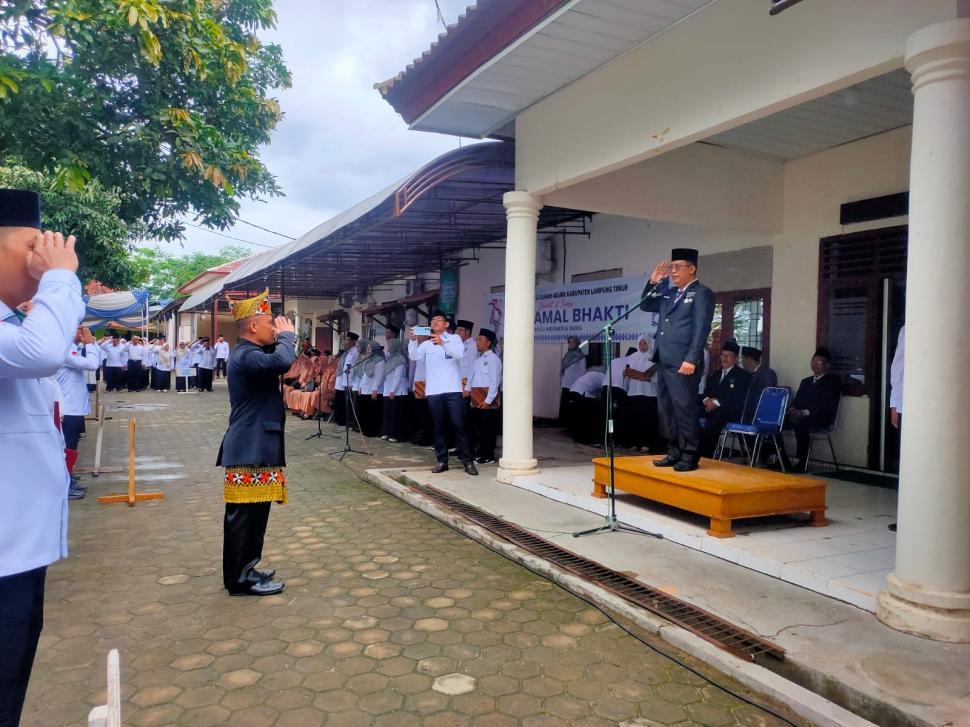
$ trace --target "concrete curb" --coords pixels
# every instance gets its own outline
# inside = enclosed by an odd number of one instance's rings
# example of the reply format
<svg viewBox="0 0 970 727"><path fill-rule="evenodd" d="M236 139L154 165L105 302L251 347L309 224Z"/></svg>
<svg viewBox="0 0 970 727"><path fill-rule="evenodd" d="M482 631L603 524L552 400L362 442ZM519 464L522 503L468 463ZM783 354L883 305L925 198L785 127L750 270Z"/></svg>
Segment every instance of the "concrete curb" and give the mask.
<svg viewBox="0 0 970 727"><path fill-rule="evenodd" d="M495 551L546 577L571 592L591 601L608 612L615 614L750 688L768 696L787 706L800 716L822 727L878 727L871 722L766 668L738 659L697 636L651 613L635 607L607 590L591 584L518 547L423 497L393 478L400 477L415 484L421 484L408 477L404 468L366 470L364 477L368 482Z"/></svg>

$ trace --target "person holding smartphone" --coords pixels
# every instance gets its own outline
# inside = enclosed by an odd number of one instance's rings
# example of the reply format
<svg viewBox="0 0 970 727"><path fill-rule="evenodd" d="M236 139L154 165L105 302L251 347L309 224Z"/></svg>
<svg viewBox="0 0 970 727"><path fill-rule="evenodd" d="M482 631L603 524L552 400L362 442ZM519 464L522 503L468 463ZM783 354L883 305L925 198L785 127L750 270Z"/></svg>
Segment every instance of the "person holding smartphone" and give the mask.
<svg viewBox="0 0 970 727"><path fill-rule="evenodd" d="M432 313L430 324L431 334L429 339L419 344L417 332L411 330L408 352L411 361L425 361L426 379L425 392L432 419L434 449L437 462L431 473L443 473L449 470L448 435L448 424L454 431L458 457L468 475L478 476L469 447L468 426L468 411L463 399L460 363L465 351L464 343L459 336L448 333L449 323L447 316L439 309Z"/></svg>

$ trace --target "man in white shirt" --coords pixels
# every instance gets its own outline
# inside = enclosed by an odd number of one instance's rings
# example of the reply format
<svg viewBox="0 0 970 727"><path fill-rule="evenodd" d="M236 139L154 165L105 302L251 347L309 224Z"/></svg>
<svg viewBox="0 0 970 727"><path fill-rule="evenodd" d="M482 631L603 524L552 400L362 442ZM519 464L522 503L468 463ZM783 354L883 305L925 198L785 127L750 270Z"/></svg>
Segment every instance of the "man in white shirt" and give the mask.
<svg viewBox="0 0 970 727"><path fill-rule="evenodd" d="M127 354L128 358L127 369L127 387L129 392L136 392L141 391L144 387L143 377L144 367L144 361L147 351L147 347L139 336L133 336L127 347Z"/></svg>
<svg viewBox="0 0 970 727"><path fill-rule="evenodd" d="M216 353L207 337L202 341L202 346L198 353L198 388L200 392L205 391L212 392L213 372L216 366Z"/></svg>
<svg viewBox="0 0 970 727"><path fill-rule="evenodd" d="M903 402L904 361L905 339L905 325L899 331L896 348L890 368L890 417L892 426L901 430ZM896 532L898 523L892 523L887 526L889 530Z"/></svg>
<svg viewBox="0 0 970 727"><path fill-rule="evenodd" d="M478 475L468 447L468 424L467 409L463 400L460 370L460 361L464 354L464 344L458 336L447 332L449 324L446 315L439 310L433 312L430 323L432 334L429 340L419 344L412 329L410 336L409 358L416 361L424 359L426 366L426 397L432 417L434 446L437 463L431 473L440 473L448 471L448 423L455 433L458 457L469 475Z"/></svg>
<svg viewBox="0 0 970 727"><path fill-rule="evenodd" d="M348 332L343 341L343 351L339 354L337 366L338 373L335 379L334 421L338 426L343 426L347 423L349 414L350 380L350 374L357 362L359 357L357 346L359 335L353 332Z"/></svg>
<svg viewBox="0 0 970 727"><path fill-rule="evenodd" d="M215 372L216 378L220 378L226 375L226 369L231 347L221 334L217 339L215 346L216 365Z"/></svg>
<svg viewBox="0 0 970 727"><path fill-rule="evenodd" d="M104 367L104 375L106 386L106 391L120 391L124 383L124 374L128 361L127 344L121 340L118 335L114 334L109 339L102 341L101 347L105 354Z"/></svg>
<svg viewBox="0 0 970 727"><path fill-rule="evenodd" d="M569 401L571 413L567 420L568 429L575 441L588 444L601 444L603 427L600 417L599 398L606 381L605 367L601 364L590 368L578 378L570 389L570 397Z"/></svg>
<svg viewBox="0 0 970 727"><path fill-rule="evenodd" d="M474 455L477 450L475 438L475 428L471 420L471 404L469 394L465 387L473 375L475 363L479 355L475 338L473 337L474 323L468 320L460 319L456 321L455 333L462 341L464 348L464 353L459 363L462 388L462 394L468 414L469 428L468 426L469 451Z"/></svg>
<svg viewBox="0 0 970 727"><path fill-rule="evenodd" d="M84 430L86 417L90 412L90 401L86 381L86 373L97 369L100 364L100 356L95 339L88 328L83 327L78 329L63 366L57 371L56 378L61 394L60 403L61 425L66 449L77 451L80 436ZM78 486L72 476L72 490L68 495L73 499L83 498L85 488Z"/></svg>
<svg viewBox="0 0 970 727"><path fill-rule="evenodd" d="M471 426L477 447L475 461L479 464L492 464L496 462L496 442L499 425L501 401L502 362L494 352L494 347L497 341L494 331L482 327L476 341L476 350L478 354L471 376L464 387L470 402Z"/></svg>
<svg viewBox="0 0 970 727"><path fill-rule="evenodd" d="M0 683L0 725L18 725L43 622L46 567L66 554L68 476L61 437L50 413L50 395L41 380L54 375L64 361L85 311L76 270L78 265L73 235L65 240L60 233L40 232L40 198L35 192L0 189L0 455L4 464L0 472ZM33 300L32 313L22 321L14 308L26 300Z"/></svg>

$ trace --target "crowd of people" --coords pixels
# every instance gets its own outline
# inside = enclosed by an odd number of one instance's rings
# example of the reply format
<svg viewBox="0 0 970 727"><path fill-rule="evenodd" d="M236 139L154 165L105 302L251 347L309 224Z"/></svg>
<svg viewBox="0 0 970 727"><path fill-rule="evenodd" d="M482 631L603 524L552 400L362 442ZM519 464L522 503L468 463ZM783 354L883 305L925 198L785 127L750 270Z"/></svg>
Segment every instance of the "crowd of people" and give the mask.
<svg viewBox="0 0 970 727"><path fill-rule="evenodd" d="M406 349L397 328L387 328L385 343L363 340L354 332L347 333L337 354L304 344L292 365L283 375L283 397L287 410L302 419L325 418L369 436L392 442L409 441L419 445L435 447L438 471L446 471L449 451L453 450L469 474L476 473L475 464L488 464L496 462L496 444L500 423L502 361L495 352L497 340L493 331L482 328L474 338L474 322L459 319L453 327L448 317L438 311L431 316L431 335L412 336Z"/></svg>
<svg viewBox="0 0 970 727"><path fill-rule="evenodd" d="M176 392L185 393L191 390L212 392L213 379L225 376L231 345L220 335L213 346L209 337L200 337L190 344L179 342L173 350L165 337L150 340L135 334L128 340L116 333L104 336L96 342L106 391L120 391L137 392L149 389L166 392L171 390L174 371Z"/></svg>

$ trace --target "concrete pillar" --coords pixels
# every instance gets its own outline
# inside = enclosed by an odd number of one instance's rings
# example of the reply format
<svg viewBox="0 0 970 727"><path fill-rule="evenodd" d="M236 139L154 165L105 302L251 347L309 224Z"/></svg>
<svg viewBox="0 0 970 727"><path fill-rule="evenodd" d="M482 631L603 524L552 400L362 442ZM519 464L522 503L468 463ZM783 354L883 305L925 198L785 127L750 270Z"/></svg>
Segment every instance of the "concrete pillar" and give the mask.
<svg viewBox="0 0 970 727"><path fill-rule="evenodd" d="M942 641L970 642L970 482L967 475L967 450L970 445L970 422L965 407L970 398L970 378L966 374L966 355L970 347L970 96L970 17L930 25L909 36L906 51L906 68L911 72L915 99L911 165L907 289L905 378L896 565L885 592L879 593L877 615L885 624L902 631Z"/></svg>
<svg viewBox="0 0 970 727"><path fill-rule="evenodd" d="M538 473L537 462L533 455L533 387L536 247L538 217L542 204L528 192L512 191L504 195L503 202L507 212L503 367L503 455L500 459L497 478L500 482L511 483L514 476Z"/></svg>

